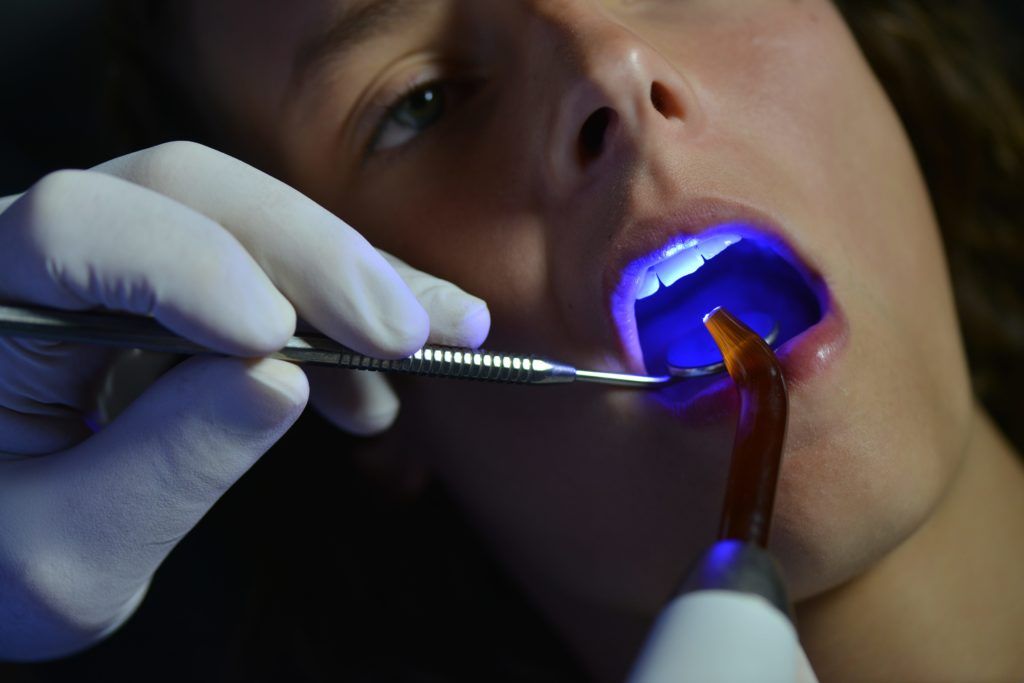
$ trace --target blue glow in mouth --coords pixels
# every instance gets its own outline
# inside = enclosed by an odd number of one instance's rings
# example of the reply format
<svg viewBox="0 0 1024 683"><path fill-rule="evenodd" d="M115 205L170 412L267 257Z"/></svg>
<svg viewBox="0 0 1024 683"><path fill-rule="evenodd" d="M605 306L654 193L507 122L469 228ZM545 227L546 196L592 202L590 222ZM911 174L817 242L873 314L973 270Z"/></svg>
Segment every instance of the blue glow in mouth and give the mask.
<svg viewBox="0 0 1024 683"><path fill-rule="evenodd" d="M667 253L667 257L649 268L638 292L635 307L636 324L645 365L649 374L665 374L668 363L678 367L700 366L722 361L721 355L702 323L703 316L717 306L724 306L762 336L767 336L776 323L780 329L773 347L777 347L820 321L823 315L822 305L807 276L791 262L769 238L743 228L735 233L722 232L700 239L692 238Z"/></svg>

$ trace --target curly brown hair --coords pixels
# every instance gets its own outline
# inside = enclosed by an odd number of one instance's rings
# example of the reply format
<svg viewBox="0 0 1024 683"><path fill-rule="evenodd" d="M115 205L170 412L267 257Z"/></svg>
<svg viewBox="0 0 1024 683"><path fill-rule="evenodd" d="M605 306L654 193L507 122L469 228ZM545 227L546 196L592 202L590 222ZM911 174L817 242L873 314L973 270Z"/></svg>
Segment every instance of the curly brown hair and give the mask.
<svg viewBox="0 0 1024 683"><path fill-rule="evenodd" d="M928 2L921 0L839 0L838 4L904 123L925 176L944 239L975 391L981 401L1019 450L1024 445L1024 345L1024 135L1024 108L1016 81L1021 74L1011 72L1007 45L994 19L981 3Z"/></svg>

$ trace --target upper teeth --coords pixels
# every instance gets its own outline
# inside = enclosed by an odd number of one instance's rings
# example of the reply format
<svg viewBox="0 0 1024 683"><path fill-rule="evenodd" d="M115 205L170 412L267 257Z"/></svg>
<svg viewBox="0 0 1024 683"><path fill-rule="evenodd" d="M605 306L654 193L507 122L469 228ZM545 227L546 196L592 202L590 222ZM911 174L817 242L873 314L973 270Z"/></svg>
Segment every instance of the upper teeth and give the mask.
<svg viewBox="0 0 1024 683"><path fill-rule="evenodd" d="M654 294L662 286L669 287L681 278L691 274L700 268L703 264L743 238L737 234L718 234L703 239L691 238L671 250L669 256L649 267L637 292L637 299L644 299Z"/></svg>

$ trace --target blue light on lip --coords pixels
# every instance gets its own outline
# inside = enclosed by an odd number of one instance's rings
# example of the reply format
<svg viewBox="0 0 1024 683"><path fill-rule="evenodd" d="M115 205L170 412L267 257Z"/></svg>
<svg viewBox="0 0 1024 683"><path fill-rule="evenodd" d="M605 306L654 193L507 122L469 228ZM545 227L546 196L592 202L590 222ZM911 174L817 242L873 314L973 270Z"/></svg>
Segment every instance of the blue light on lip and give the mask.
<svg viewBox="0 0 1024 683"><path fill-rule="evenodd" d="M666 364L682 367L700 366L721 361L721 355L702 323L702 317L717 306L724 306L760 334L767 335L776 322L779 327L778 346L822 319L822 311L817 296L802 273L775 250L767 238L744 231L742 241L730 245L691 273L635 302L636 324L645 364L650 374L664 374Z"/></svg>

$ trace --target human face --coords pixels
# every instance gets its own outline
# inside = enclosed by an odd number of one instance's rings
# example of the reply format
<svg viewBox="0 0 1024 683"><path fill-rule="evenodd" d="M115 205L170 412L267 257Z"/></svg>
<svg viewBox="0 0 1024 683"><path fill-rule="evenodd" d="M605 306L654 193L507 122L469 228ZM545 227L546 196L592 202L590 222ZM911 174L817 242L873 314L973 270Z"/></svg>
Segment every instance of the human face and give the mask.
<svg viewBox="0 0 1024 683"><path fill-rule="evenodd" d="M261 4L224 0L195 7L197 50L209 73L205 89L239 139L258 139L271 169L362 231L372 243L487 300L494 324L489 348L535 352L588 368L645 371L632 308L646 258L686 236L740 223L750 242L774 242L800 270L821 310L780 351L790 388L790 422L771 541L798 601L838 585L874 564L925 521L951 479L965 446L970 410L968 382L936 223L906 135L835 7L824 0L644 0L418 0L404 3L342 52L325 47L298 73L291 67L302 44L345 10L390 3L313 1ZM410 444L451 490L509 568L561 624L586 611L642 621L655 612L694 555L713 538L731 445L735 409L724 384L692 383L670 395L583 386L525 388L423 381L406 388L401 428L419 440ZM750 292L774 286L741 262Z"/></svg>

